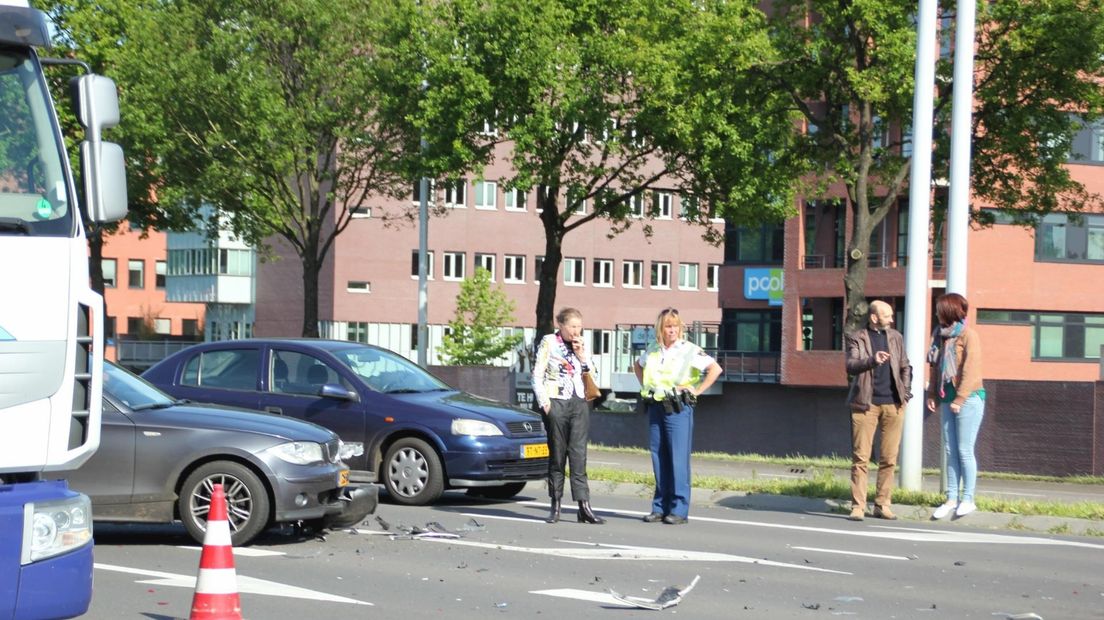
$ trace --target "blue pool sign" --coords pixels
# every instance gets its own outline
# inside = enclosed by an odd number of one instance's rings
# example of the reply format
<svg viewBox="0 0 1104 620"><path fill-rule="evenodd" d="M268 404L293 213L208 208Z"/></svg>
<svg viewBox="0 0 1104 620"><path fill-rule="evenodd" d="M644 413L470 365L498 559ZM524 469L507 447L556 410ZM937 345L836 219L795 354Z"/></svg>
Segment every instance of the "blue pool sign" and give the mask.
<svg viewBox="0 0 1104 620"><path fill-rule="evenodd" d="M744 297L748 300L768 300L770 306L781 306L783 301L784 281L783 268L751 268L744 271Z"/></svg>

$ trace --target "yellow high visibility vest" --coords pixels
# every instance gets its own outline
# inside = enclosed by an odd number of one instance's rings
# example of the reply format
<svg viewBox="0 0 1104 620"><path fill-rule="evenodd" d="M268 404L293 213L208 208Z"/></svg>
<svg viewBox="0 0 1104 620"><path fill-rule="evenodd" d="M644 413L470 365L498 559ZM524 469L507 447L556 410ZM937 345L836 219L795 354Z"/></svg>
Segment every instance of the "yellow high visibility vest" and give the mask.
<svg viewBox="0 0 1104 620"><path fill-rule="evenodd" d="M645 365L643 369L643 377L641 395L646 398L650 397L655 392L665 393L673 391L677 386L689 383L697 383L700 379L700 371L692 366L693 360L703 351L699 346L684 340L676 344L677 350L677 355L668 355L665 359L658 343L653 342L649 344L646 350Z"/></svg>

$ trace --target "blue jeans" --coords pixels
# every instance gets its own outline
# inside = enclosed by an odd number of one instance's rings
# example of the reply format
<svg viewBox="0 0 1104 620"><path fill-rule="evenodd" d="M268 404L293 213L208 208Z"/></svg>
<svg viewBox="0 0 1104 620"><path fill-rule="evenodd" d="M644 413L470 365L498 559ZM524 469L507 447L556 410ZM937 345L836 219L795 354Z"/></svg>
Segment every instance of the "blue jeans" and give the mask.
<svg viewBox="0 0 1104 620"><path fill-rule="evenodd" d="M656 484L652 507L652 513L688 517L691 490L690 456L693 431L693 408L684 404L680 413L665 414L662 404L650 403L648 407L650 444L653 467Z"/></svg>
<svg viewBox="0 0 1104 620"><path fill-rule="evenodd" d="M957 415L951 411L949 402L940 404L943 447L946 458L946 491L948 501L958 501L960 492L962 501L974 501L977 472L977 465L974 449L976 440L984 414L985 401L975 393L966 399Z"/></svg>

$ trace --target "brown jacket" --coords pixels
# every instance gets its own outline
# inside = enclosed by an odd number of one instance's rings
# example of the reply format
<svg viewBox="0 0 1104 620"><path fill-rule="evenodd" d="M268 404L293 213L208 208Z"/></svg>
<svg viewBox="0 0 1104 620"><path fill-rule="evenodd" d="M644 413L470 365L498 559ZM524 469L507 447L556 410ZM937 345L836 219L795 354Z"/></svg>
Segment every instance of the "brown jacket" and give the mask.
<svg viewBox="0 0 1104 620"><path fill-rule="evenodd" d="M968 397L983 387L982 374L982 359L980 339L976 331L967 326L956 340L954 347L957 365L957 375L952 381L956 391L956 396L953 402L961 406ZM936 403L940 402L939 395L940 369L931 364L928 386L928 398L934 399Z"/></svg>
<svg viewBox="0 0 1104 620"><path fill-rule="evenodd" d="M870 410L873 393L873 369L877 366L867 327L846 335L846 370L852 379L847 401L851 411L857 412ZM912 368L907 358L901 333L889 327L886 332L892 380L899 396L903 399L900 405L904 405L912 398L911 390Z"/></svg>

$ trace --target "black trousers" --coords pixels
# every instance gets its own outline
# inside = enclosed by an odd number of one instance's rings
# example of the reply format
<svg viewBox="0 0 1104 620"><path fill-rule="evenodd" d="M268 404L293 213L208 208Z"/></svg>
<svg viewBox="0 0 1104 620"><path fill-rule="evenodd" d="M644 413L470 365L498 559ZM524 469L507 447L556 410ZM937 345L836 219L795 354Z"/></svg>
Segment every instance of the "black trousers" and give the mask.
<svg viewBox="0 0 1104 620"><path fill-rule="evenodd" d="M573 501L589 501L589 490L586 466L590 405L582 398L576 395L567 400L551 399L551 407L547 416L548 436L550 447L549 470L549 488L550 496L555 499L562 498L565 478L565 464L570 464L571 490Z"/></svg>

